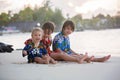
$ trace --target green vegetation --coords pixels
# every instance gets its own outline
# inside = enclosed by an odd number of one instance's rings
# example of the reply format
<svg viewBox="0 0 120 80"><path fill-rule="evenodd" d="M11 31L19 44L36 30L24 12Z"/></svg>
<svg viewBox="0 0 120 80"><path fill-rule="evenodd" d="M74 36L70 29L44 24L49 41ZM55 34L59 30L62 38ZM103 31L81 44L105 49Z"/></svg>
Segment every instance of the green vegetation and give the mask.
<svg viewBox="0 0 120 80"><path fill-rule="evenodd" d="M44 5L43 7L36 7L33 9L29 8L31 7L26 7L25 9L20 11L19 13L14 13L16 14L11 15L11 11L8 11L8 13L1 13L0 16L0 27L9 25L11 23L26 22L39 22L41 25L47 21L53 21L55 23L56 27L55 31L59 31L61 28L61 26L63 22L66 19L63 16L62 11L60 9L56 8L55 10L51 9L51 6L48 4L51 2L47 1ZM76 26L76 30L79 31L89 29L99 30L102 29L120 28L120 16L120 12L118 12L119 15L113 16L108 15L106 16L105 16L101 14L97 14L99 15L95 16L91 19L83 19L81 14L78 14L69 19L73 20ZM29 29L29 26L28 27Z"/></svg>

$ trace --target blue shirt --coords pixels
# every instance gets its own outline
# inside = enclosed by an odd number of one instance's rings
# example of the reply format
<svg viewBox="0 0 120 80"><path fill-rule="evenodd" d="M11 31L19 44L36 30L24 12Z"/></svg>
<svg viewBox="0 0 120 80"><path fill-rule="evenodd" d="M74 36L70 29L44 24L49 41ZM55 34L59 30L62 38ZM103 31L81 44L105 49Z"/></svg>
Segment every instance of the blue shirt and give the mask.
<svg viewBox="0 0 120 80"><path fill-rule="evenodd" d="M69 54L71 54L72 53L70 47L70 41L68 36L66 37L64 36L62 32L58 33L54 38L53 43L53 51L57 50L55 49L60 49L65 52Z"/></svg>
<svg viewBox="0 0 120 80"><path fill-rule="evenodd" d="M41 56L47 54L47 52L43 45L42 44L41 42L37 48L33 46L35 45L31 42L31 43L26 45L23 50L27 51L28 55L28 59L32 58L33 60L35 56L36 57L43 57Z"/></svg>

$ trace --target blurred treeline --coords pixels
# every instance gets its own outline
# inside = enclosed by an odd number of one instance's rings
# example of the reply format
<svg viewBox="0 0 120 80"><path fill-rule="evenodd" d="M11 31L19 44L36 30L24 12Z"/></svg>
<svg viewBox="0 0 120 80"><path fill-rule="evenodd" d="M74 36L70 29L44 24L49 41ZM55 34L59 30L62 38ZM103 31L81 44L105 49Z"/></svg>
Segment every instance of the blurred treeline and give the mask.
<svg viewBox="0 0 120 80"><path fill-rule="evenodd" d="M41 26L47 21L52 21L54 22L56 26L55 31L60 31L63 23L66 19L69 19L74 21L76 28L77 31L86 30L86 29L89 30L89 29L96 30L107 29L120 28L120 12L116 13L116 16L109 16L111 15L104 16L103 14L99 14L96 16L94 16L90 19L83 19L81 14L78 14L74 16L71 18L69 18L69 14L65 15L68 17L66 18L64 17L61 10L57 8L53 10L49 4L49 1L45 3L43 7L37 7L37 6L33 9L30 7L25 7L23 11L22 9L19 13L11 14L13 12L9 11L7 12L9 13L1 13L0 16L0 27L16 26L17 28L23 32L27 32L32 30L30 29L35 26L36 26L39 22Z"/></svg>

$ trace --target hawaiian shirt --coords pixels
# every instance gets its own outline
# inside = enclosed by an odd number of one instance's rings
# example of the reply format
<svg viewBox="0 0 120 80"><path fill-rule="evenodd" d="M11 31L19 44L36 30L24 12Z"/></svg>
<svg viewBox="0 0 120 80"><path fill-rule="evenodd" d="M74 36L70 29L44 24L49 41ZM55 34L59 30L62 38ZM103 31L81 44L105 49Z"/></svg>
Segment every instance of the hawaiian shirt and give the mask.
<svg viewBox="0 0 120 80"><path fill-rule="evenodd" d="M32 39L28 39L27 41L28 42L24 44L26 44L23 50L27 51L28 55L28 58L33 58L34 60L34 57L43 57L41 56L47 54L47 53L46 49L45 49L43 44L41 42L38 47L34 47L34 42L33 44Z"/></svg>
<svg viewBox="0 0 120 80"><path fill-rule="evenodd" d="M59 33L54 37L53 44L53 51L56 51L56 49L60 49L65 52L69 54L71 54L70 43L69 37L65 37L61 31L60 33Z"/></svg>
<svg viewBox="0 0 120 80"><path fill-rule="evenodd" d="M50 50L50 47L52 43L52 37L50 37L46 39L44 37L41 41L44 45L49 55L53 52Z"/></svg>
<svg viewBox="0 0 120 80"><path fill-rule="evenodd" d="M52 52L50 49L50 47L52 43L52 37L48 37L50 38L44 39L44 38L40 41L44 46L46 49L48 54L50 55ZM32 42L32 39L27 39L29 40L26 40L24 44L27 45L27 44Z"/></svg>

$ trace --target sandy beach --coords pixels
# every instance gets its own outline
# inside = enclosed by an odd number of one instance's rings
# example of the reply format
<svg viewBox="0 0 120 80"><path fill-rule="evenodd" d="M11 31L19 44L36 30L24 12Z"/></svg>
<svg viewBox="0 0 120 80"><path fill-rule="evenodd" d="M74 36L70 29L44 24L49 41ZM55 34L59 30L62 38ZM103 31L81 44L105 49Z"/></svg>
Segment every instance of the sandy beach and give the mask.
<svg viewBox="0 0 120 80"><path fill-rule="evenodd" d="M23 58L21 52L21 50L15 50L23 48L24 44L24 41L30 37L30 33L26 33L10 34L12 35L6 34L0 37L0 42L9 43L7 44L12 44L14 49L16 49L11 53L0 53L0 80L120 80L120 34L120 29L113 29L109 30L93 31L90 31L76 32L70 35L71 47L74 51L81 53L89 52L88 56L95 55L95 57L98 57L105 56L111 54L112 57L106 62L102 63L95 62L91 63L77 64L79 63L69 62L59 62L56 64L55 65L51 64L47 65L43 64L28 64L27 61L27 57ZM53 33L52 37L54 37L55 34Z"/></svg>
<svg viewBox="0 0 120 80"><path fill-rule="evenodd" d="M37 64L33 63L28 65L26 57L24 59L21 54L21 50L16 50L11 53L0 53L0 80L120 80L120 75L119 77L120 71L120 54L118 57L114 55L111 57L109 61L102 63L96 62L90 63L86 63L80 64L72 62L59 62L56 64ZM104 54L100 54L102 55L96 55L97 57L104 56L106 55Z"/></svg>

